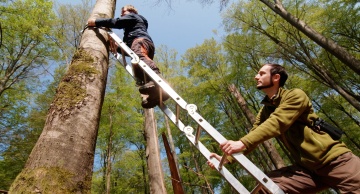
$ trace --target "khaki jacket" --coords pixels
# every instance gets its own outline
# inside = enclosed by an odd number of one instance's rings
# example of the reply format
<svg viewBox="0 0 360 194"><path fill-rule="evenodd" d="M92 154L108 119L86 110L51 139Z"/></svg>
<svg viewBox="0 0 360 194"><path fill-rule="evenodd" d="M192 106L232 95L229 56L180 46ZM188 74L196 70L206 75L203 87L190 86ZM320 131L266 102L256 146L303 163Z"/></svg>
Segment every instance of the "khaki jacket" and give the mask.
<svg viewBox="0 0 360 194"><path fill-rule="evenodd" d="M299 89L293 89L289 90L280 88L277 95L271 99L267 97L261 102L265 105L260 110L253 125L253 127L248 134L240 139L247 147L245 154L250 152L259 144L271 138L276 137L284 144L296 162L298 164L312 171L322 167L340 155L350 151L343 142L333 140L327 133L320 131L316 131L311 128L318 117L314 112L311 102L305 92Z"/></svg>

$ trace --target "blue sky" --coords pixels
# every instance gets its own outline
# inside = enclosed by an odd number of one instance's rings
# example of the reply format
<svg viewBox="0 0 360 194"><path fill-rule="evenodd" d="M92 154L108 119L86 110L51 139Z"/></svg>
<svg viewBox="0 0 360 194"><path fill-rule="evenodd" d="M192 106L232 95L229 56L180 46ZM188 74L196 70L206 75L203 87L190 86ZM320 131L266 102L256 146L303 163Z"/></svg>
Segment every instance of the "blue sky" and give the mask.
<svg viewBox="0 0 360 194"><path fill-rule="evenodd" d="M133 5L139 8L139 14L141 14L147 18L149 22L149 32L153 39L156 45L167 45L169 48L177 50L179 54L183 54L188 49L202 43L206 39L213 37L217 40L221 39L222 34L221 18L219 10L219 4L217 1L211 5L203 6L196 1L173 1L171 11L165 3L160 6L150 8L144 1L134 1ZM214 34L214 30L218 32L218 35ZM144 2L142 3L134 3L136 2ZM119 10L123 6L119 6Z"/></svg>
<svg viewBox="0 0 360 194"><path fill-rule="evenodd" d="M221 38L224 34L221 22L220 4L216 1L210 5L202 5L196 0L189 1L171 0L171 10L164 0L132 0L130 1L117 1L117 5L115 13L115 17L119 17L121 9L125 4L133 4L138 10L140 15L143 15L149 21L149 28L148 30L156 46L165 45L170 49L175 49L181 56L188 49L198 45L202 44L205 39L215 38L217 40L221 40ZM62 0L61 4L80 4L82 0ZM116 32L121 38L123 32ZM161 4L155 5L156 1L161 1ZM95 4L95 0L91 1ZM213 33L217 30L217 34Z"/></svg>

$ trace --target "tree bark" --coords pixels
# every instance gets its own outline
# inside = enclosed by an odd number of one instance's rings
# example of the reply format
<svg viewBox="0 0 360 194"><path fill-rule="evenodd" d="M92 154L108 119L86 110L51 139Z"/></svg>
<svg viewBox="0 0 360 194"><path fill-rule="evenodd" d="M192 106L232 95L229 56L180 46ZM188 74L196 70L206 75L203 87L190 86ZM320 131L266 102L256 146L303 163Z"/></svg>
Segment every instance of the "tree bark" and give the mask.
<svg viewBox="0 0 360 194"><path fill-rule="evenodd" d="M75 54L66 74L58 86L55 98L49 109L46 121L42 133L32 151L23 170L17 177L11 186L10 193L90 193L95 148L101 110L103 102L107 78L109 57L107 47L107 35L105 31L98 29L89 29L84 31L79 48ZM96 18L103 17L111 18L114 14L115 0L97 0L95 7L91 16Z"/></svg>
<svg viewBox="0 0 360 194"><path fill-rule="evenodd" d="M175 148L169 123L169 120L167 116L164 116L166 129L168 136L168 140L165 133L162 134L163 140L165 147L169 163L172 181L173 188L174 194L183 194L184 192L182 181L179 169L178 162L175 150Z"/></svg>
<svg viewBox="0 0 360 194"><path fill-rule="evenodd" d="M360 75L360 61L353 56L345 49L337 44L332 40L325 37L309 26L303 21L295 17L286 11L282 5L281 1L277 0L273 1L276 3L272 3L268 0L259 0L271 9L277 14L304 34L319 45L332 54L359 75Z"/></svg>
<svg viewBox="0 0 360 194"><path fill-rule="evenodd" d="M164 177L163 171L161 163L160 152L158 141L157 132L156 121L153 109L144 109L145 119L145 136L147 144L146 153L147 162L149 175L150 193L153 194L163 194L167 193L165 186Z"/></svg>
<svg viewBox="0 0 360 194"><path fill-rule="evenodd" d="M247 104L245 100L239 91L234 84L232 84L228 87L230 92L234 95L237 100L239 104L241 109L250 123L255 123L256 119L254 115L247 106ZM263 142L262 144L266 151L272 162L276 168L277 169L281 168L285 166L285 164L283 160L278 152L275 147L270 140Z"/></svg>
<svg viewBox="0 0 360 194"><path fill-rule="evenodd" d="M174 159L177 169L178 173L179 171L178 166L179 168L178 162L177 155L176 155L174 142L172 136L171 129L169 124L169 120L167 116L164 116L165 121L166 125L167 135L168 133L170 147L172 156ZM180 178L181 180L181 177Z"/></svg>

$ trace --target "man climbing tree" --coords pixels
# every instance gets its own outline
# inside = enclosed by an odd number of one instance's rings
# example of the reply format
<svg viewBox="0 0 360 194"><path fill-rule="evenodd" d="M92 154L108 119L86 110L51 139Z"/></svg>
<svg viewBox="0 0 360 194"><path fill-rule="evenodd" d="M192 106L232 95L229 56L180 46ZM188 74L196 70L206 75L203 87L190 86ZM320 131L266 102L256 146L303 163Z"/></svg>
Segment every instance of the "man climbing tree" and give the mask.
<svg viewBox="0 0 360 194"><path fill-rule="evenodd" d="M153 60L155 49L154 44L148 32L147 33L148 24L147 20L141 15L139 15L137 9L131 5L127 5L121 8L121 17L113 19L94 19L92 18L88 20L88 26L106 27L111 28L124 29L124 41L139 57L143 61L157 74L161 77L160 70L156 65ZM141 104L143 108L152 108L160 103L158 98L151 97L159 93L159 88L151 78L142 71L138 64L133 64L134 75L137 81L136 83L139 87L139 93L147 95L143 99ZM163 92L162 100L166 101L169 97L166 92Z"/></svg>

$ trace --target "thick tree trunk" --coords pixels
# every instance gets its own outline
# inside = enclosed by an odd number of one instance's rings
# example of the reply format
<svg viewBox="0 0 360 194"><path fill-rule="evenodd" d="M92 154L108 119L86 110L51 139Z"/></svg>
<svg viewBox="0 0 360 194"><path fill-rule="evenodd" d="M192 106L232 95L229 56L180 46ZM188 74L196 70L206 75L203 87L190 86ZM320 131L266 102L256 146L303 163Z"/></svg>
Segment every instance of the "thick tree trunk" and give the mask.
<svg viewBox="0 0 360 194"><path fill-rule="evenodd" d="M160 152L160 148L159 148L157 132L156 121L153 109L144 109L145 117L145 136L147 145L146 152L148 168L149 175L150 189L150 193L153 194L163 194L167 193L165 186L164 176L162 167L161 163Z"/></svg>
<svg viewBox="0 0 360 194"><path fill-rule="evenodd" d="M342 47L338 45L332 40L325 37L309 26L303 21L296 18L285 10L281 2L282 1L277 0L273 1L276 3L273 3L268 0L259 0L262 2L276 13L285 20L307 36L308 37L326 50L332 54L359 75L360 75L360 61L350 54L347 50Z"/></svg>
<svg viewBox="0 0 360 194"><path fill-rule="evenodd" d="M103 103L108 70L108 52L106 44L107 39L107 35L105 31L97 29L89 29L84 32L79 49L75 54L67 72L63 79L59 84L55 98L50 107L45 125L42 133L32 151L24 168L13 183L10 189L10 193L90 193L92 172L95 148L102 103ZM93 10L92 17L114 17L115 0L98 0Z"/></svg>
<svg viewBox="0 0 360 194"><path fill-rule="evenodd" d="M234 84L229 85L229 90L236 98L239 104L241 109L250 123L254 123L256 119L254 115L247 106L247 104L245 100L239 91ZM277 150L270 140L269 140L267 141L266 141L262 144L271 160L274 165L276 169L278 169L285 166L284 162Z"/></svg>

